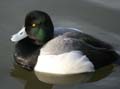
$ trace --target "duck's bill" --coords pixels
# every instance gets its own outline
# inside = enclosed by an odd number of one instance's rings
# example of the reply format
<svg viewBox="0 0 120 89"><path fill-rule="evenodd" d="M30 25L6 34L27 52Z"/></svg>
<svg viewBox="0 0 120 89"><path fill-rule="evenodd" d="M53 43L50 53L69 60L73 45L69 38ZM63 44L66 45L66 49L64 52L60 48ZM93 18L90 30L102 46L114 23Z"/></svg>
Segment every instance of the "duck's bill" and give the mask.
<svg viewBox="0 0 120 89"><path fill-rule="evenodd" d="M12 34L11 41L13 42L17 42L27 37L28 36L25 30L25 27L23 27L19 32L13 35Z"/></svg>

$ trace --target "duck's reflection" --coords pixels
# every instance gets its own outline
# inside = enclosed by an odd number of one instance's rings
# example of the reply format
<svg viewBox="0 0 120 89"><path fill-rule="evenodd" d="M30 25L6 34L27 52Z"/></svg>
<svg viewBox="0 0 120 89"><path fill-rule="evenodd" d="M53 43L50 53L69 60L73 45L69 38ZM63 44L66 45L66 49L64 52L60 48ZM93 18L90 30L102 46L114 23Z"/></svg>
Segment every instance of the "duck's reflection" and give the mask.
<svg viewBox="0 0 120 89"><path fill-rule="evenodd" d="M114 66L115 65L111 64L109 65L108 65L97 70L96 71L93 75L90 81L88 82L94 82L102 79L106 77L110 74L111 74L114 67Z"/></svg>
<svg viewBox="0 0 120 89"><path fill-rule="evenodd" d="M17 65L14 65L14 69L11 70L11 76L21 80L25 80L26 82L24 86L24 89L50 89L54 86L52 85L53 83L55 87L57 83L58 84L68 84L69 87L69 84L76 84L74 83L78 84L90 82L94 82L98 80L102 79L107 76L112 72L113 66L114 65L110 65L102 68L98 70L94 73L85 73L81 74L69 75L57 75L42 73L36 73L37 77L35 76L34 72L28 71L25 70L21 68ZM41 82L42 81L44 82ZM44 83L45 82L47 83Z"/></svg>
<svg viewBox="0 0 120 89"><path fill-rule="evenodd" d="M114 65L110 65L99 69L95 72L93 73L94 72L86 73L77 74L69 75L59 75L55 74L57 75L53 74L49 74L45 73L35 72L36 75L39 80L45 82L55 84L66 84L81 83L94 82L103 78L107 76L112 72L113 66Z"/></svg>
<svg viewBox="0 0 120 89"><path fill-rule="evenodd" d="M91 78L93 74L94 73L87 73L77 74L67 75L63 75L51 74L45 73L35 72L36 75L38 79L44 82L45 82L53 84L66 84L79 83L77 82L81 83L88 82Z"/></svg>
<svg viewBox="0 0 120 89"><path fill-rule="evenodd" d="M96 82L97 84L97 81L102 79L106 77L112 72L113 66L114 65L111 65L107 66L98 70L94 73L93 74L92 78L88 81L89 83L85 83L85 85L89 84L87 85L90 86L92 86L92 81L94 84ZM77 89L86 88L86 86L85 88L83 83L83 87L82 84L78 83L75 84L63 85L54 85L52 89ZM86 89L90 88L88 87L87 87L88 88ZM91 84L91 85L90 85L90 84Z"/></svg>
<svg viewBox="0 0 120 89"><path fill-rule="evenodd" d="M34 73L35 72L25 70L21 68L17 65L15 64L13 69L11 69L11 76L20 80L26 81L22 83L24 83L24 89L51 89L52 87L52 85L51 84L47 84L42 82L37 79Z"/></svg>

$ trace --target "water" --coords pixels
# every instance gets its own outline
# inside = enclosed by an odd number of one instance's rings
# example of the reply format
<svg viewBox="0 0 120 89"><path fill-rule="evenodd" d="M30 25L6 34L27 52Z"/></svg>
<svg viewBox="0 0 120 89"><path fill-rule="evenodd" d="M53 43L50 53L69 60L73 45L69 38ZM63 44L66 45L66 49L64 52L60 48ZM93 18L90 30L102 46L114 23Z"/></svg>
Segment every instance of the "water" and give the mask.
<svg viewBox="0 0 120 89"><path fill-rule="evenodd" d="M111 64L107 69L102 69L97 72L91 80L93 82L83 83L78 83L63 85L54 84L50 84L39 81L35 75L34 76L34 72L27 71L22 69L15 65L14 64L14 60L12 54L14 47L13 43L11 43L9 39L12 34L16 32L23 26L25 14L34 9L42 10L48 12L51 16L54 22L54 25L57 26L72 27L79 28L85 32L94 36L109 43L119 52L120 50L120 35L119 37L120 31L119 32L120 24L119 26L120 20L120 12L118 9L116 10L112 8L105 7L98 4L94 4L85 0L77 0L73 1L65 0L58 0L60 1L54 0L49 1L45 0L25 0L21 1L13 0L10 1L6 0L1 0L0 3L0 45L1 43L0 50L0 89L83 89L81 88L88 89L114 89L114 88L118 89L120 88L119 83L120 85L120 66L118 65L114 65L113 68Z"/></svg>

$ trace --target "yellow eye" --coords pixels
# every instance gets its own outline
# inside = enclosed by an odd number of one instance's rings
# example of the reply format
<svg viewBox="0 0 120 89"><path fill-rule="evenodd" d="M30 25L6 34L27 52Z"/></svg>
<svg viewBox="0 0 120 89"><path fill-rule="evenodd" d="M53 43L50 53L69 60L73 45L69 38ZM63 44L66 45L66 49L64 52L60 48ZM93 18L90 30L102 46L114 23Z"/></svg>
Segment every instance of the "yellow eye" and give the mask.
<svg viewBox="0 0 120 89"><path fill-rule="evenodd" d="M36 27L36 24L34 23L33 22L32 27Z"/></svg>

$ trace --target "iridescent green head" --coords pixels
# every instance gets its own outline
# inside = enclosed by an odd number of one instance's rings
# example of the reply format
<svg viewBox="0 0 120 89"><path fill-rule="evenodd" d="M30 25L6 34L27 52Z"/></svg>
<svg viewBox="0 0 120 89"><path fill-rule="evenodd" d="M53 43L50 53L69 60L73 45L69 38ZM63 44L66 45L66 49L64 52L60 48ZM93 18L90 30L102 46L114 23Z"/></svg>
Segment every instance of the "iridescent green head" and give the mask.
<svg viewBox="0 0 120 89"><path fill-rule="evenodd" d="M53 24L50 17L47 13L40 11L33 11L31 12L26 16L25 21L25 29L27 33L28 37L34 40L39 44L44 44L48 41L53 38L54 33L54 29Z"/></svg>

